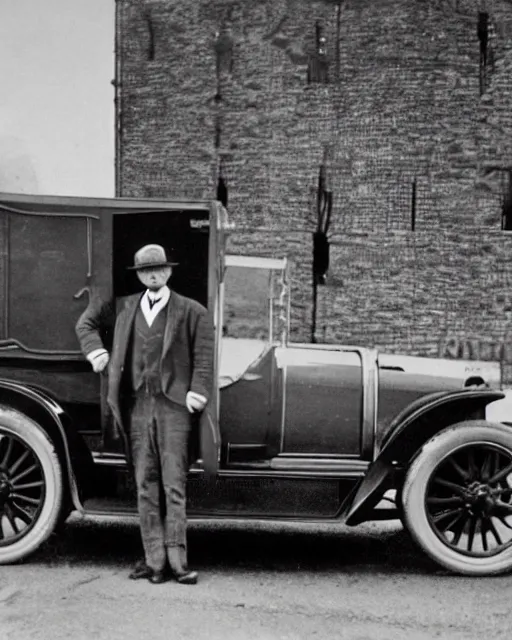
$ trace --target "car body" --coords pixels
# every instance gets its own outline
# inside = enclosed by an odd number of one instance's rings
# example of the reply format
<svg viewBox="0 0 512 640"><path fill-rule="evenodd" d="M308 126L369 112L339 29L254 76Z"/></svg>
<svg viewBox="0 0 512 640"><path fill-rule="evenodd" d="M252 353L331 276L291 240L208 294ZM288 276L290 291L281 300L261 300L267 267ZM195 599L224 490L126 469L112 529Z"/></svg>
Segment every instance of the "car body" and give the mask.
<svg viewBox="0 0 512 640"><path fill-rule="evenodd" d="M230 224L220 203L178 200L90 199L0 194L4 322L0 353L0 564L28 557L72 511L107 516L136 513L133 478L119 442L107 440L105 426L111 418L106 401L106 376L95 375L79 350L73 328L81 312L96 297L107 300L135 292L139 283L125 268L140 245L157 240L176 254L180 265L173 274L172 288L203 303L211 314L215 329L215 388L209 407L218 449L216 477L206 474L193 438L187 500L188 517L333 521L350 525L373 519L401 518L421 547L437 562L451 570L476 576L507 571L512 567L512 536L505 537L512 525L512 432L506 424L486 422L486 407L503 399L496 366L377 353L376 349L332 344L302 344L290 342L290 275L287 257L232 256L225 251Z"/></svg>

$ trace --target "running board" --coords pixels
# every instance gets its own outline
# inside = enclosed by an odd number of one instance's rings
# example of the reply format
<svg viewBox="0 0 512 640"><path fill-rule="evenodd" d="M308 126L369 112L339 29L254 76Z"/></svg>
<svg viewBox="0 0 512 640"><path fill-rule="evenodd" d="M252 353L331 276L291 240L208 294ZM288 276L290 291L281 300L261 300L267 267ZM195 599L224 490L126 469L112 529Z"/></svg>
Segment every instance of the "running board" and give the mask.
<svg viewBox="0 0 512 640"><path fill-rule="evenodd" d="M277 456L264 463L252 463L240 464L237 469L219 469L218 476L255 475L273 475L280 473L303 476L308 474L350 477L364 477L370 462L353 459L338 459L331 457L313 457ZM93 452L94 463L98 465L121 468L127 468L127 462L123 454L107 454L99 452ZM203 473L202 460L197 460L189 469L190 474Z"/></svg>
<svg viewBox="0 0 512 640"><path fill-rule="evenodd" d="M343 476L364 476L370 463L370 462L353 459L340 459L321 457L316 458L303 457L299 458L294 456L276 456L270 462L270 469L273 470L296 472L309 472L313 474L324 473L334 473Z"/></svg>

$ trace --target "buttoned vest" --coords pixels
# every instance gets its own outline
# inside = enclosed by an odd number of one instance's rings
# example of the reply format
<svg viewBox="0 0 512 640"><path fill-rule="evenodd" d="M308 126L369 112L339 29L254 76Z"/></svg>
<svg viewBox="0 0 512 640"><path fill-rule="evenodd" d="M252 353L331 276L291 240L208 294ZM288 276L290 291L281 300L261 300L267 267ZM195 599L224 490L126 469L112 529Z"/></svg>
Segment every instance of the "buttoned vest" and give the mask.
<svg viewBox="0 0 512 640"><path fill-rule="evenodd" d="M161 392L160 362L162 354L164 333L166 324L167 312L167 307L162 308L149 327L139 304L135 317L132 339L131 367L132 387L135 391L145 388L148 392L156 394Z"/></svg>

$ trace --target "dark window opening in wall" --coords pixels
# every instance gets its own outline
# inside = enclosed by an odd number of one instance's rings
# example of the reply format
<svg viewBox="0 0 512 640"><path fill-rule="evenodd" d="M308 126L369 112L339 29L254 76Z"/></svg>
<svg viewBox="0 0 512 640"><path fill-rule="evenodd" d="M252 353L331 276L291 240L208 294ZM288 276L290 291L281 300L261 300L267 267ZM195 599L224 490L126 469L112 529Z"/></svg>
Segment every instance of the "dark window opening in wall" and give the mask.
<svg viewBox="0 0 512 640"><path fill-rule="evenodd" d="M153 61L155 58L155 37L154 28L151 15L147 10L144 15L147 25L148 35L147 58L148 60Z"/></svg>
<svg viewBox="0 0 512 640"><path fill-rule="evenodd" d="M512 231L512 169L507 169L505 172L505 182L503 190L502 209L502 218L501 229L503 230Z"/></svg>
<svg viewBox="0 0 512 640"><path fill-rule="evenodd" d="M489 14L486 12L478 12L478 18L477 33L480 44L480 58L479 75L480 95L483 95L487 87L488 82L487 78L489 46Z"/></svg>
<svg viewBox="0 0 512 640"><path fill-rule="evenodd" d="M222 176L219 176L217 186L216 199L221 202L223 206L227 208L228 200L228 189L227 184L225 180Z"/></svg>
<svg viewBox="0 0 512 640"><path fill-rule="evenodd" d="M326 277L329 267L329 246L328 233L331 221L333 200L333 196L332 191L326 188L326 167L324 158L319 170L317 197L317 214L316 229L313 235L313 277L315 285L324 285L326 281Z"/></svg>
<svg viewBox="0 0 512 640"><path fill-rule="evenodd" d="M329 241L325 233L321 231L316 231L313 235L313 266L315 282L318 285L325 285L326 281L326 275L329 268Z"/></svg>
<svg viewBox="0 0 512 640"><path fill-rule="evenodd" d="M216 149L220 149L222 131L222 127L220 122L220 118L217 118L217 121L215 127L215 134L214 145Z"/></svg>
<svg viewBox="0 0 512 640"><path fill-rule="evenodd" d="M308 84L317 83L329 84L329 68L326 47L326 40L321 23L317 22L315 26L316 32L316 45L315 52L309 56L308 71L308 76L307 78Z"/></svg>
<svg viewBox="0 0 512 640"><path fill-rule="evenodd" d="M219 79L222 73L233 73L233 56L234 40L228 28L224 25L218 33L217 31L214 47L216 55L216 66L217 78Z"/></svg>
<svg viewBox="0 0 512 640"><path fill-rule="evenodd" d="M331 221L333 202L333 194L331 190L327 188L326 166L329 153L328 147L324 147L324 155L319 170L317 193L316 214L316 228L313 234L313 262L312 266L313 286L313 294L310 339L312 343L316 343L317 309L318 285L326 285L326 278L329 268L329 238L328 233Z"/></svg>
<svg viewBox="0 0 512 640"><path fill-rule="evenodd" d="M411 191L411 230L415 232L416 220L416 216L417 194L417 182L415 177L412 182Z"/></svg>

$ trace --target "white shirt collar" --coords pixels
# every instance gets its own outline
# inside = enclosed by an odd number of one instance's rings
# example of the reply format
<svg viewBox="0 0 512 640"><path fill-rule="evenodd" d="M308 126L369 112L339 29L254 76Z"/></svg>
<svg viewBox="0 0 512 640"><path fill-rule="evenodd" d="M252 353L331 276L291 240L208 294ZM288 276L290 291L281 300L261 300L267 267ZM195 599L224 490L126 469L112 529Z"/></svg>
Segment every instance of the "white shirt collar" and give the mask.
<svg viewBox="0 0 512 640"><path fill-rule="evenodd" d="M171 292L168 286L165 286L154 292L147 289L145 293L142 297L140 304L141 309L148 325L151 326L156 316L167 304L170 298ZM149 299L153 300L158 299L158 301L150 309Z"/></svg>
<svg viewBox="0 0 512 640"><path fill-rule="evenodd" d="M150 300L154 300L160 298L166 298L166 303L169 299L170 295L170 291L169 286L165 285L156 291L152 291L147 289L145 294Z"/></svg>

